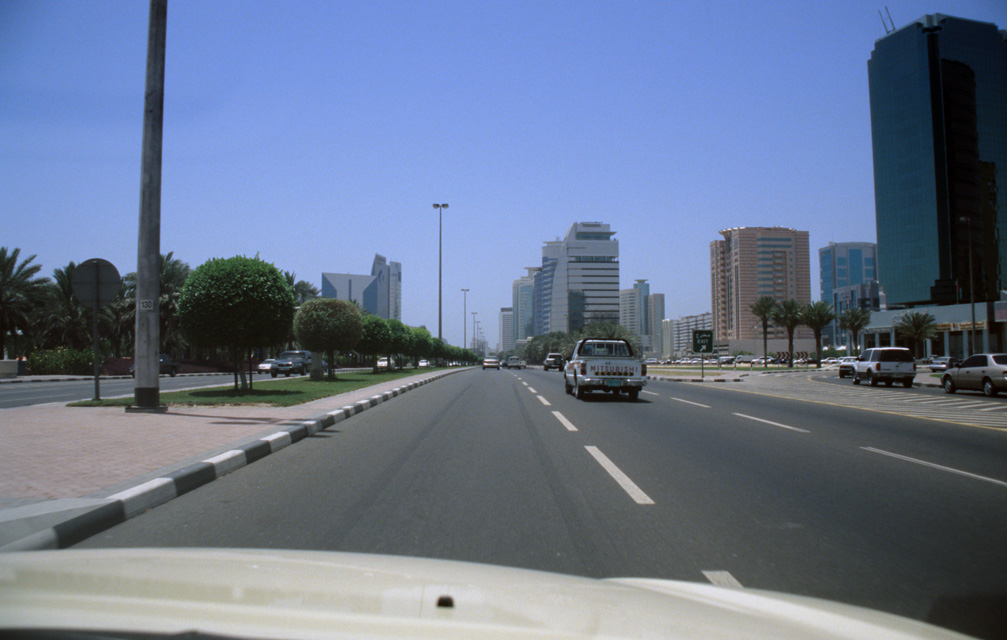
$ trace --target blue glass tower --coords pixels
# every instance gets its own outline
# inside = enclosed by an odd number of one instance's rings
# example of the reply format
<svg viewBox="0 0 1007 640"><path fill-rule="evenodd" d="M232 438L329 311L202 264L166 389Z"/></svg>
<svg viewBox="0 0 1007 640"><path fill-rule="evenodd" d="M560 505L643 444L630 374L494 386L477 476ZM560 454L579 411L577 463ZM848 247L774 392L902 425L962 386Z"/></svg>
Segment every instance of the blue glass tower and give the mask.
<svg viewBox="0 0 1007 640"><path fill-rule="evenodd" d="M1004 174L1007 169L1007 33L990 24L937 14L925 16L877 41L868 64L874 168L879 273L890 305L949 304L968 299L971 283L977 300L997 299L999 290L1007 287L1007 189ZM975 266L969 270L969 253Z"/></svg>

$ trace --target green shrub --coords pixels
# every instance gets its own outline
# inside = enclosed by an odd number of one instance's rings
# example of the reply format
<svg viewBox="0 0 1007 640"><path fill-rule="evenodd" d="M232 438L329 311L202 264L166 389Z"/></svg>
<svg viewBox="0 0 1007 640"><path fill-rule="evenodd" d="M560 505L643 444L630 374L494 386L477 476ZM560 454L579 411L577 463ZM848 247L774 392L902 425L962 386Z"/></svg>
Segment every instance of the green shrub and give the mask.
<svg viewBox="0 0 1007 640"><path fill-rule="evenodd" d="M76 350L61 347L54 350L44 350L36 351L28 356L26 365L28 375L88 375L93 374L93 352L89 349Z"/></svg>

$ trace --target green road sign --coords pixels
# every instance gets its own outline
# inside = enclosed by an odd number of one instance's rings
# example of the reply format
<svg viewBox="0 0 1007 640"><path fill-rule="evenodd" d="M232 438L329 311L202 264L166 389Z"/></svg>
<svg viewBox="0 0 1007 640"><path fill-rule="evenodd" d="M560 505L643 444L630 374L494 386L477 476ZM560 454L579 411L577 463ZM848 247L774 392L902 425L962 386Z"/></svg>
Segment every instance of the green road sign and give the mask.
<svg viewBox="0 0 1007 640"><path fill-rule="evenodd" d="M713 330L693 330L693 352L698 353L713 353Z"/></svg>

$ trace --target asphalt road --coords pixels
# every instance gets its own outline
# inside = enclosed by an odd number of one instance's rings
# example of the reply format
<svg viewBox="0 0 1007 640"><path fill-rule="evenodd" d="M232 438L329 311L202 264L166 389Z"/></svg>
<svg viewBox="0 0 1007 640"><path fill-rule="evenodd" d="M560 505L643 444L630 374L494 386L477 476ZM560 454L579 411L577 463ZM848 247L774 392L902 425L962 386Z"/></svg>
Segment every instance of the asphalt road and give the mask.
<svg viewBox="0 0 1007 640"><path fill-rule="evenodd" d="M86 547L157 546L258 547L355 551L465 560L593 576L644 576L738 585L822 597L897 613L992 639L1007 630L1007 430L939 418L904 417L891 409L892 403L932 400L917 389L891 400L884 389L855 388L855 397L830 384L807 379L750 384L694 384L651 382L637 404L599 394L581 402L565 394L557 372L475 370L459 373L376 408L83 542ZM796 390L805 389L806 398L787 398Z"/></svg>
<svg viewBox="0 0 1007 640"><path fill-rule="evenodd" d="M38 381L0 384L0 409L58 402L66 403L92 399L94 395L94 382L91 378L79 380L61 380L49 382ZM233 373L219 374L190 376L184 375L173 377L162 375L159 380L159 387L162 392L184 389L218 386L233 383ZM109 398L134 395L135 379L123 377L100 379L100 393L102 398ZM255 376L255 381L269 379L269 376Z"/></svg>

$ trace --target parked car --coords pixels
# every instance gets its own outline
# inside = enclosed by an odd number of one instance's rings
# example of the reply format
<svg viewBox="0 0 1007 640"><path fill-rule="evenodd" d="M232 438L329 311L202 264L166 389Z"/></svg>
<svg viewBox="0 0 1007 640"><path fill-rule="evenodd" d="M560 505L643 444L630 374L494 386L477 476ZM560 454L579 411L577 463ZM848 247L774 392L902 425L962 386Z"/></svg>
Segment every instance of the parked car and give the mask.
<svg viewBox="0 0 1007 640"><path fill-rule="evenodd" d="M979 390L989 397L995 396L1000 391L1007 389L1007 354L997 353L993 354L975 354L967 358L959 364L952 362L942 377L942 385L945 391L950 394L958 390Z"/></svg>
<svg viewBox="0 0 1007 640"><path fill-rule="evenodd" d="M929 365L932 372L938 372L947 370L952 359L951 357L944 356L940 356L932 359Z"/></svg>
<svg viewBox="0 0 1007 640"><path fill-rule="evenodd" d="M176 376L180 369L180 364L176 362L172 361L171 357L167 354L159 354L159 375L169 374L172 378ZM130 375L135 377L135 362L129 366Z"/></svg>
<svg viewBox="0 0 1007 640"><path fill-rule="evenodd" d="M418 366L421 368L425 368L430 366L429 361L425 359L423 359L419 361Z"/></svg>
<svg viewBox="0 0 1007 640"><path fill-rule="evenodd" d="M889 387L895 382L900 382L907 388L912 387L916 372L916 363L909 349L898 347L867 348L857 359L854 370L853 383L858 384L865 381L872 386L876 386L883 381Z"/></svg>
<svg viewBox="0 0 1007 640"><path fill-rule="evenodd" d="M488 357L483 360L482 366L483 370L488 368L492 368L500 370L501 364L499 360L495 357Z"/></svg>
<svg viewBox="0 0 1007 640"><path fill-rule="evenodd" d="M839 378L852 377L854 373L857 356L846 356L840 358L838 364L838 372Z"/></svg>
<svg viewBox="0 0 1007 640"><path fill-rule="evenodd" d="M548 371L551 369L563 370L564 359L561 353L548 353L543 363L543 367L544 371Z"/></svg>
<svg viewBox="0 0 1007 640"><path fill-rule="evenodd" d="M286 351L280 354L271 365L270 374L273 377L277 377L281 373L288 377L293 373L307 374L311 364L311 351L295 350L297 351Z"/></svg>

